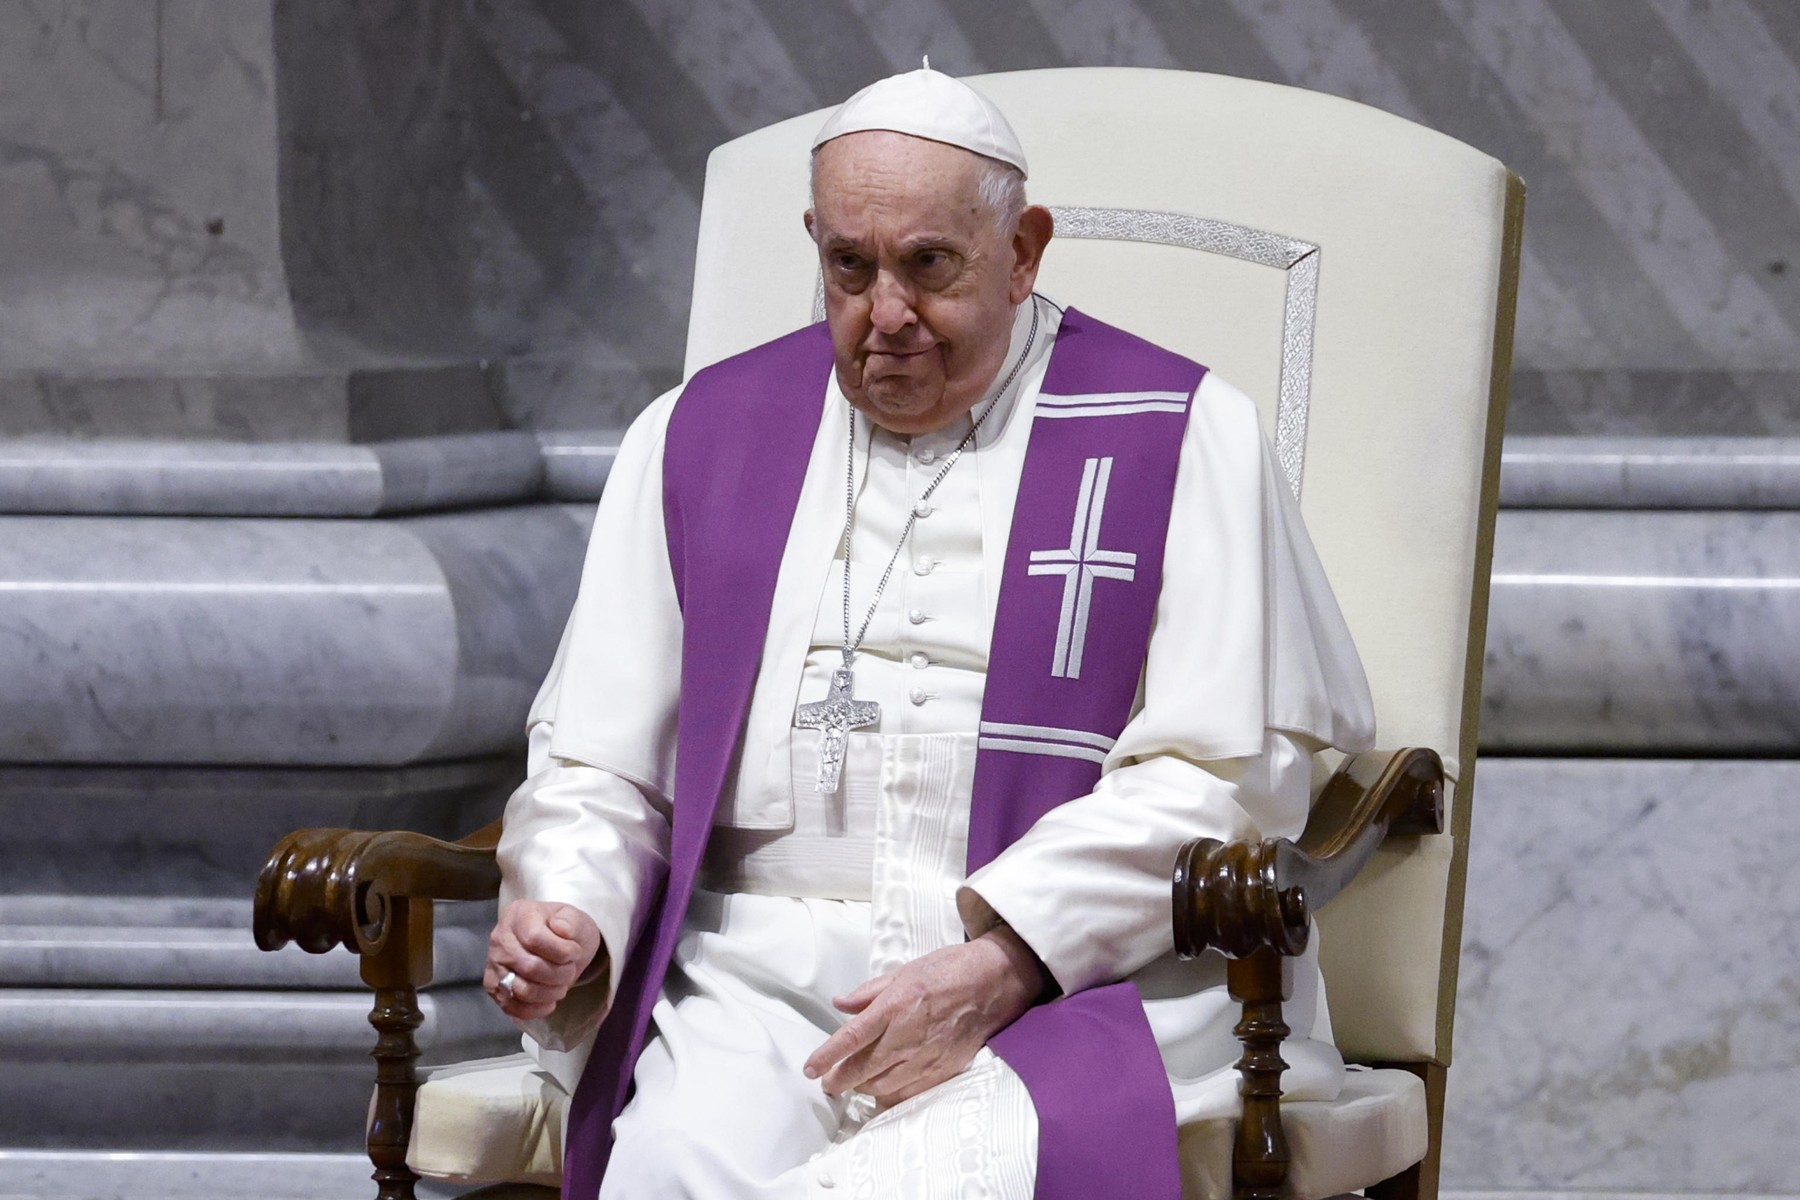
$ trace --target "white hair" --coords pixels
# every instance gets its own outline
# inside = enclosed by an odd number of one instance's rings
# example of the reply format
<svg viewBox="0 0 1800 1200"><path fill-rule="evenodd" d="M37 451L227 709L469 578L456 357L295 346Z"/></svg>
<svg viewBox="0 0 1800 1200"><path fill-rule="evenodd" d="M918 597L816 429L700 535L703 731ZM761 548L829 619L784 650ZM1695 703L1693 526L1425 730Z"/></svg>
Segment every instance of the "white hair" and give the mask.
<svg viewBox="0 0 1800 1200"><path fill-rule="evenodd" d="M1001 236L1010 238L1027 206L1024 173L1011 164L982 155L975 155L981 160L977 188L978 200L992 215L996 232ZM820 147L812 150L809 187L812 208L817 209L817 165Z"/></svg>

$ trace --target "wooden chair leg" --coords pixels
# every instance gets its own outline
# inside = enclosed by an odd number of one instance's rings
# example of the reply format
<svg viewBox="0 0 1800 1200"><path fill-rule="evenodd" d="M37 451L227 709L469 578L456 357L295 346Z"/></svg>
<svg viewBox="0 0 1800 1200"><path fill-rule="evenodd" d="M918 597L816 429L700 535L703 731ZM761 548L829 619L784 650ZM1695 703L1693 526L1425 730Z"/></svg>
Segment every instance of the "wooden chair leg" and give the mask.
<svg viewBox="0 0 1800 1200"><path fill-rule="evenodd" d="M1427 1100L1429 1140L1426 1158L1398 1175L1367 1188L1364 1194L1371 1200L1437 1200L1441 1159L1443 1114L1447 1068L1437 1063L1373 1063L1374 1067L1403 1069L1418 1075L1425 1083Z"/></svg>
<svg viewBox="0 0 1800 1200"><path fill-rule="evenodd" d="M418 1004L418 989L431 980L432 912L430 901L422 901L416 910L408 898L393 898L386 938L378 951L362 957L361 972L364 982L375 989L375 1001L369 1020L379 1036L371 1055L376 1061L376 1097L367 1140L368 1154L375 1169L372 1176L378 1187L377 1200L415 1200L415 1185L419 1177L405 1164L413 1123L418 1081L415 1065L420 1053L414 1035L424 1020Z"/></svg>
<svg viewBox="0 0 1800 1200"><path fill-rule="evenodd" d="M1286 1182L1291 1158L1280 1115L1281 1076L1287 1065L1280 1055L1280 1046L1291 1030L1283 1020L1282 1003L1292 995L1292 961L1266 947L1227 964L1229 994L1243 1005L1243 1017L1234 1030L1245 1050L1237 1065L1244 1112L1238 1126L1233 1157L1233 1188L1235 1200L1277 1200Z"/></svg>

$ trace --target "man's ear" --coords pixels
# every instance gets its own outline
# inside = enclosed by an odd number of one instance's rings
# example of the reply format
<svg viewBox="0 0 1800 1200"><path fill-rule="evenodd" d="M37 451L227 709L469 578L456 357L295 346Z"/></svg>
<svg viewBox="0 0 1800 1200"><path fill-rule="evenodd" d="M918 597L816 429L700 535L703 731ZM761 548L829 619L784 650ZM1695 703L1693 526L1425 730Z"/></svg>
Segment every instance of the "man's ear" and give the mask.
<svg viewBox="0 0 1800 1200"><path fill-rule="evenodd" d="M814 211L809 208L803 213L803 223L810 239L816 242L817 238L815 232L815 218Z"/></svg>
<svg viewBox="0 0 1800 1200"><path fill-rule="evenodd" d="M1043 253L1054 233L1054 218L1047 208L1033 205L1027 208L1021 215L1012 240L1014 260L1009 298L1013 305L1023 303L1032 293Z"/></svg>

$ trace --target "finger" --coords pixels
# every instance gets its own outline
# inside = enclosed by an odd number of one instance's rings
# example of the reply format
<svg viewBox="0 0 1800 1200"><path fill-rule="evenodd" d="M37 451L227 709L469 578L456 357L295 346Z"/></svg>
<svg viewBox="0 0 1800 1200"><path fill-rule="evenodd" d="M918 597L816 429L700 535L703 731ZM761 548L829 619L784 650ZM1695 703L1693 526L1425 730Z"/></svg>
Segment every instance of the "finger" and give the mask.
<svg viewBox="0 0 1800 1200"><path fill-rule="evenodd" d="M873 1098L884 1107L891 1106L920 1093L942 1081L916 1060L904 1060L895 1063L886 1070L874 1074L857 1085L856 1090Z"/></svg>
<svg viewBox="0 0 1800 1200"><path fill-rule="evenodd" d="M575 966L554 964L532 955L521 952L509 961L502 961L498 974L503 975L509 970L520 980L548 987L567 987L579 973Z"/></svg>
<svg viewBox="0 0 1800 1200"><path fill-rule="evenodd" d="M828 1095L836 1096L852 1090L865 1090L869 1081L878 1078L904 1065L893 1046L885 1038L845 1058L823 1076L821 1086Z"/></svg>
<svg viewBox="0 0 1800 1200"><path fill-rule="evenodd" d="M560 966L572 964L584 954L584 947L575 939L560 934L547 923L528 929L518 936L517 941L521 949L550 964Z"/></svg>
<svg viewBox="0 0 1800 1200"><path fill-rule="evenodd" d="M804 1065L804 1073L808 1079L818 1079L836 1063L870 1045L879 1038L886 1026L886 1018L874 1012L866 1012L848 1022L822 1044L808 1059Z"/></svg>
<svg viewBox="0 0 1800 1200"><path fill-rule="evenodd" d="M549 1017L556 1006L552 1003L529 1003L507 995L503 991L496 999L497 1006L507 1015L520 1020L533 1020Z"/></svg>
<svg viewBox="0 0 1800 1200"><path fill-rule="evenodd" d="M561 906L552 914L547 923L553 932L585 948L588 942L597 940L596 936L598 931L584 913L569 906Z"/></svg>
<svg viewBox="0 0 1800 1200"><path fill-rule="evenodd" d="M487 988L489 994L502 1009L510 1015L519 1015L530 1017L548 1015L567 994L568 989L564 986L535 984L509 971L502 975L492 986Z"/></svg>
<svg viewBox="0 0 1800 1200"><path fill-rule="evenodd" d="M894 977L894 972L888 972L870 979L848 993L833 999L833 1004L841 1011L855 1013L861 1012L890 985Z"/></svg>
<svg viewBox="0 0 1800 1200"><path fill-rule="evenodd" d="M497 967L496 979L510 970L522 978L546 985L568 984L579 974L579 968L569 964L552 962L531 952L509 928L497 927L490 941L489 964Z"/></svg>

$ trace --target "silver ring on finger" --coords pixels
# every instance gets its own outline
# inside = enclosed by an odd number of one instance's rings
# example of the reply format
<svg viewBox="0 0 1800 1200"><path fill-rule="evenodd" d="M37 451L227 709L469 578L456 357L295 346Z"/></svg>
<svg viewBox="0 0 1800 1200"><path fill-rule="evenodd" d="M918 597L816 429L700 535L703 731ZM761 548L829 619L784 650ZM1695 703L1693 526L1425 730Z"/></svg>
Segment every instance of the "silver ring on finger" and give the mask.
<svg viewBox="0 0 1800 1200"><path fill-rule="evenodd" d="M513 985L518 981L515 971L508 970L499 980L497 986L500 990L505 992L509 998L514 996Z"/></svg>

